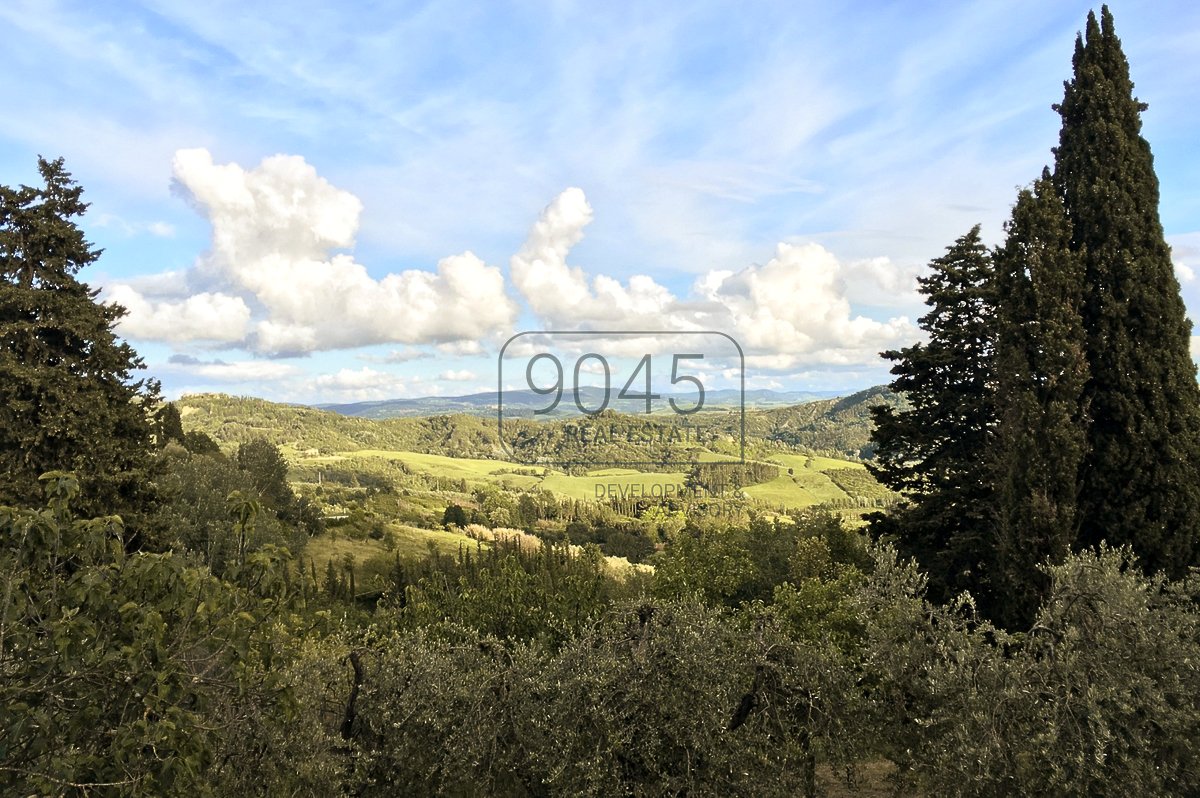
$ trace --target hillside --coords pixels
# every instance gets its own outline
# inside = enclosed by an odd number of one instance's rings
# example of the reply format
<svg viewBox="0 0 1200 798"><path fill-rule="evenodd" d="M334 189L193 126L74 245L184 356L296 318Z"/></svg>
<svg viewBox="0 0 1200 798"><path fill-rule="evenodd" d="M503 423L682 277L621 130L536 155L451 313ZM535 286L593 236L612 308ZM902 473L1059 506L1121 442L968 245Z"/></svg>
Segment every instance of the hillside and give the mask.
<svg viewBox="0 0 1200 798"><path fill-rule="evenodd" d="M878 405L887 405L898 408L904 406L903 399L884 386L876 386L846 397L820 400L799 405L747 414L747 434L790 446L835 452L863 459L870 459L874 452L869 438L872 427L871 408Z"/></svg>
<svg viewBox="0 0 1200 798"><path fill-rule="evenodd" d="M347 518L360 535L383 524L397 543L446 545L445 540L425 540L413 529L439 530L448 507L459 504L473 520L504 526L517 522L561 540L570 518L589 517L595 529L572 542L597 542L606 554L646 556L628 536L647 507L662 503L695 519L715 513L726 520L748 520L750 512L777 514L819 506L855 519L868 510L889 505L898 498L874 480L857 458L867 447L870 427L869 406L895 398L875 389L841 399L746 413L745 463L738 463L742 414L724 409L697 415L698 439L647 446L643 438L672 425L673 418L622 415L609 411L588 420L537 422L519 419L505 422L506 452L494 419L465 415L370 420L307 407L213 394L190 396L178 402L185 429L205 432L229 452L251 440L264 439L277 446L288 464L289 480L329 518ZM634 467L611 467L619 458L642 458ZM531 506L560 508L534 512Z"/></svg>
<svg viewBox="0 0 1200 798"><path fill-rule="evenodd" d="M391 450L495 458L503 455L494 420L465 415L375 421L297 405L275 403L260 399L219 394L188 395L177 402L186 428L202 431L221 444L231 446L261 437L285 449L324 455L357 450Z"/></svg>
<svg viewBox="0 0 1200 798"><path fill-rule="evenodd" d="M518 459L526 465L556 458L596 464L647 459L647 451L661 459L674 462L702 460L705 451L724 456L738 455L742 416L730 407L696 415L696 425L704 430L702 441L670 440L655 449L636 442L653 438L674 423L672 417L623 415L609 411L582 424L574 419L536 423L522 419L505 420L507 449L502 445L494 415L453 414L373 420L315 408L219 394L185 396L178 404L188 428L201 430L228 447L260 437L291 451L325 455L358 450L384 450L500 460ZM781 450L803 450L857 460L870 456L870 407L882 403L899 405L899 397L878 386L843 398L817 400L780 408L746 410L745 416L746 456L764 455ZM615 427L621 435L588 435L580 429L610 431Z"/></svg>

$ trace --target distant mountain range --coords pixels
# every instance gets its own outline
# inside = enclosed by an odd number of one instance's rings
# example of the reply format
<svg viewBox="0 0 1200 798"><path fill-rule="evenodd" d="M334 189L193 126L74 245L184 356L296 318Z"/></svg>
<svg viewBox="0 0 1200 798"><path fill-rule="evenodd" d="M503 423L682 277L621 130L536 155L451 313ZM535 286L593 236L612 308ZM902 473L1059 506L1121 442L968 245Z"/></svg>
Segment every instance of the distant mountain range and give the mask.
<svg viewBox="0 0 1200 798"><path fill-rule="evenodd" d="M462 414L481 416L496 416L499 404L497 395L494 391L458 396L433 396L339 404L318 404L313 407L347 416L374 419ZM789 406L848 395L852 391L777 391L766 389L746 390L744 399L746 410ZM503 409L506 417L535 418L535 411L547 407L553 400L553 395L540 395L527 389L503 392ZM738 389L706 390L704 408L726 410L737 407L742 398ZM619 399L615 387L610 394L609 408L622 413L644 413L645 399ZM572 391L565 391L556 410L541 417L547 419L577 414ZM580 390L580 402L586 408L594 411L604 400L603 390L593 387L585 387ZM667 399L673 396L681 407L690 407L697 401L695 392L683 392L676 394L665 394L654 404L667 413Z"/></svg>

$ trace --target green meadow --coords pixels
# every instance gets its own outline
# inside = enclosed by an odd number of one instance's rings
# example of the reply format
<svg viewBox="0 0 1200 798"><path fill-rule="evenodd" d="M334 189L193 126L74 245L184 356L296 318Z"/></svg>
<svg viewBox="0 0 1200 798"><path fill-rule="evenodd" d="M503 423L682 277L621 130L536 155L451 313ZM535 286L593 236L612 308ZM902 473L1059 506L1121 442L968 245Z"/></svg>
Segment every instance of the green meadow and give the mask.
<svg viewBox="0 0 1200 798"><path fill-rule="evenodd" d="M686 471L644 472L628 468L597 468L578 476L545 467L534 467L509 461L474 458L461 458L415 452L378 449L361 449L325 456L304 456L294 450L286 451L298 464L313 466L338 463L352 468L355 460L383 460L401 463L411 471L447 479L462 480L470 487L492 484L516 490L545 489L567 499L591 501L617 496L628 497L671 495L680 491L688 476ZM747 497L774 507L801 508L832 501L875 495L869 488L876 485L861 463L822 456L772 453L761 460L781 467L779 476L767 482L744 488ZM727 457L704 451L699 459L704 462L732 461ZM860 479L831 478L827 472L851 472L861 473Z"/></svg>

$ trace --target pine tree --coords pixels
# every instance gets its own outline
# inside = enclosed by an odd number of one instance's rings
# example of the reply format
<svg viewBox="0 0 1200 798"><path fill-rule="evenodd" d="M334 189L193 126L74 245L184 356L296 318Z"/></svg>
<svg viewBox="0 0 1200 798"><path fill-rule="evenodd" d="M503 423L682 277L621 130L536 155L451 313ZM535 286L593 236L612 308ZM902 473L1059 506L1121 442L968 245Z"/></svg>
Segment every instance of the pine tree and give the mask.
<svg viewBox="0 0 1200 798"><path fill-rule="evenodd" d="M988 582L988 609L993 618L1013 628L1028 626L1050 584L1036 566L1047 558L1059 563L1076 540L1079 472L1086 445L1087 421L1081 395L1087 376L1085 336L1080 315L1082 266L1078 255L1070 250L1070 226L1047 170L1033 188L1020 192L1007 229L1007 243L994 254L996 295L1003 298L997 309L996 356L996 411L999 424L992 468L995 485L994 560Z"/></svg>
<svg viewBox="0 0 1200 798"><path fill-rule="evenodd" d="M901 552L914 557L929 571L931 595L943 599L964 588L977 589L989 549L987 533L992 488L979 470L992 442L995 421L993 367L995 297L993 293L991 258L976 226L930 264L933 273L920 279L920 288L932 310L919 321L930 340L899 351L883 352L884 357L895 362L891 389L906 396L909 407L898 411L885 405L873 409L876 460L867 467L888 487L903 494L909 503L890 515L873 517L873 532L894 539Z"/></svg>
<svg viewBox="0 0 1200 798"><path fill-rule="evenodd" d="M152 428L146 409L157 404L157 383L133 380L131 374L144 366L130 346L117 340L112 327L126 313L122 307L97 303L97 292L75 278L76 273L99 258L74 221L88 208L61 160L38 160L43 187L0 187L0 503L36 506L41 504L40 474L54 470L75 472L82 488L81 511L93 514L128 513L142 507Z"/></svg>
<svg viewBox="0 0 1200 798"><path fill-rule="evenodd" d="M1055 150L1055 179L1071 224L1071 248L1082 256L1084 272L1083 318L1090 375L1084 393L1091 419L1079 507L1081 544L1132 544L1148 570L1163 568L1176 577L1197 560L1200 522L1200 394L1189 350L1190 329L1158 214L1159 192L1149 144L1140 136L1140 112L1147 107L1134 97L1127 63L1106 6L1099 22L1089 13L1085 37L1077 37L1073 62L1074 74L1057 109L1063 119L1059 145Z"/></svg>

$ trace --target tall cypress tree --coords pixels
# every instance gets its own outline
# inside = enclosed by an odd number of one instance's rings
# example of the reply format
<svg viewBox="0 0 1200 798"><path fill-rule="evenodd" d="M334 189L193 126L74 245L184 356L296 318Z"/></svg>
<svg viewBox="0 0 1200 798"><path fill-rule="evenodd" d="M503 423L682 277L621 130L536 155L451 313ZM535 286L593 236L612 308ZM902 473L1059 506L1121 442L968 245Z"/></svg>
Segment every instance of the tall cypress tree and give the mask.
<svg viewBox="0 0 1200 798"><path fill-rule="evenodd" d="M909 503L894 513L872 518L873 533L893 539L904 554L915 557L929 573L931 595L942 600L965 588L976 591L991 549L988 537L992 487L980 470L993 441L995 421L993 362L995 299L991 257L981 240L978 224L930 264L931 274L920 279L920 288L932 310L919 320L930 340L901 350L882 353L893 362L891 389L904 395L910 406L899 411L883 406L873 409L876 458L868 467L881 482L905 496Z"/></svg>
<svg viewBox="0 0 1200 798"><path fill-rule="evenodd" d="M1159 192L1149 144L1140 136L1140 112L1147 107L1134 97L1127 62L1106 6L1099 22L1089 13L1085 37L1077 37L1073 61L1074 75L1057 110L1063 118L1059 145L1055 150L1055 180L1071 223L1071 248L1082 256L1084 273L1083 317L1090 375L1083 392L1091 417L1079 507L1081 544L1094 545L1104 538L1113 544L1131 543L1148 569L1164 568L1176 576L1197 559L1200 516L1200 392L1189 350L1190 329L1158 214Z"/></svg>
<svg viewBox="0 0 1200 798"><path fill-rule="evenodd" d="M1087 420L1082 395L1087 376L1086 343L1080 312L1082 300L1082 262L1070 248L1070 225L1047 170L1033 188L1019 193L1007 231L1006 243L994 254L996 295L1003 298L997 309L996 354L996 408L998 424L992 469L995 486L994 557L988 583L992 618L1012 627L1029 625L1049 584L1036 566L1046 558L1059 562L1076 541L1079 473L1086 446Z"/></svg>
<svg viewBox="0 0 1200 798"><path fill-rule="evenodd" d="M40 474L53 470L75 471L82 488L81 512L94 514L129 513L143 505L151 430L147 410L156 403L157 385L131 378L143 364L128 344L118 341L112 328L126 311L118 306L97 303L97 292L75 278L76 272L99 257L74 221L88 208L61 160L38 160L43 187L0 187L0 503L42 506Z"/></svg>

